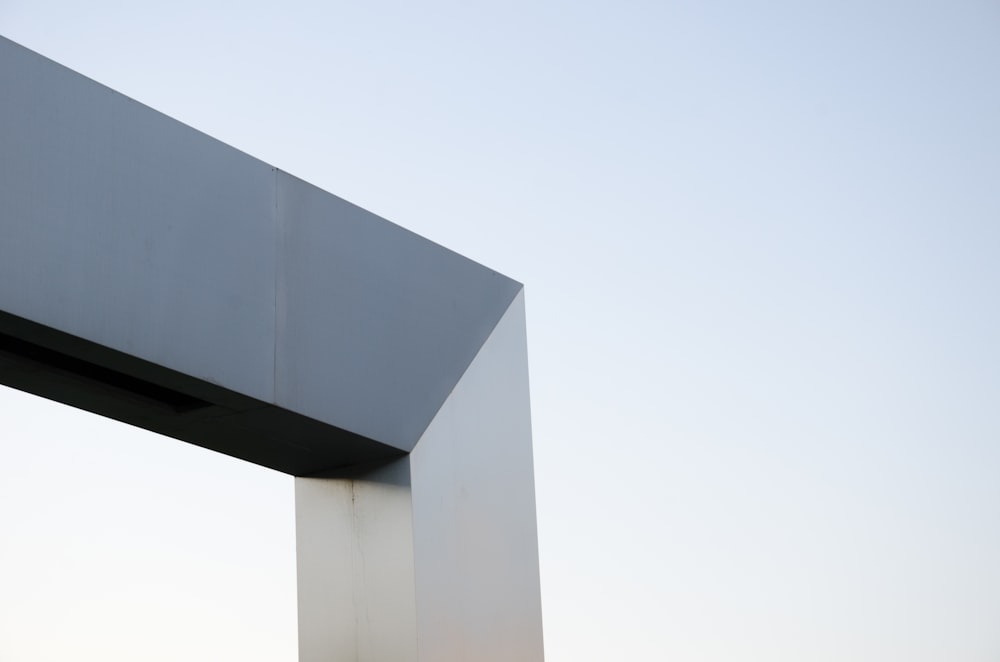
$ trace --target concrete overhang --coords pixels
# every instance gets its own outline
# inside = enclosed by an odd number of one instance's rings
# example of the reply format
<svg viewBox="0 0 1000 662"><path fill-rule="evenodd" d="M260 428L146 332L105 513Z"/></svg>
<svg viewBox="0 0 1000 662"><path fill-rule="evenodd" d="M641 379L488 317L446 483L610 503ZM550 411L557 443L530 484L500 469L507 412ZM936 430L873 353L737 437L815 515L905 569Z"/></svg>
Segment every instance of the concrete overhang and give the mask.
<svg viewBox="0 0 1000 662"><path fill-rule="evenodd" d="M241 152L18 45L0 37L0 349L0 383L300 477L409 453L521 288L520 284Z"/></svg>

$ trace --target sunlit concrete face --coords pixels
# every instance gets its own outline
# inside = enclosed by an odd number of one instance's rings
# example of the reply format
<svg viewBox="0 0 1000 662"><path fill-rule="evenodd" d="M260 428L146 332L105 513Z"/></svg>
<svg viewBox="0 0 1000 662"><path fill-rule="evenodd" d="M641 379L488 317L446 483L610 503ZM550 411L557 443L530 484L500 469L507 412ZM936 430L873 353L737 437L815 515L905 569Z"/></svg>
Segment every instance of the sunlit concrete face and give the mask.
<svg viewBox="0 0 1000 662"><path fill-rule="evenodd" d="M519 293L408 457L327 477L296 478L296 494L301 660L320 661L330 649L345 651L345 659L452 662L471 660L487 662L540 662L543 658L528 389L523 296Z"/></svg>
<svg viewBox="0 0 1000 662"><path fill-rule="evenodd" d="M542 640L537 547L523 292L516 297L409 456L412 485L416 595L420 659L453 662L465 660L541 662Z"/></svg>
<svg viewBox="0 0 1000 662"><path fill-rule="evenodd" d="M522 289L518 283L278 170L0 37L0 329L0 382L299 477L296 486L301 660L541 660L542 651Z"/></svg>

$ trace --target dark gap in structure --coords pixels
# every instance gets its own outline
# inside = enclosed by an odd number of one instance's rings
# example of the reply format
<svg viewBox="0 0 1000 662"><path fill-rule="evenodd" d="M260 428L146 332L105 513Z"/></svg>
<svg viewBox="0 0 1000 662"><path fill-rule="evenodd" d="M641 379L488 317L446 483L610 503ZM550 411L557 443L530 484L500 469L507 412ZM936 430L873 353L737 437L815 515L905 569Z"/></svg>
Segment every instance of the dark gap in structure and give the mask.
<svg viewBox="0 0 1000 662"><path fill-rule="evenodd" d="M14 358L49 369L69 374L119 390L166 407L177 413L183 413L212 406L211 403L175 390L42 346L0 332L0 352L10 355Z"/></svg>

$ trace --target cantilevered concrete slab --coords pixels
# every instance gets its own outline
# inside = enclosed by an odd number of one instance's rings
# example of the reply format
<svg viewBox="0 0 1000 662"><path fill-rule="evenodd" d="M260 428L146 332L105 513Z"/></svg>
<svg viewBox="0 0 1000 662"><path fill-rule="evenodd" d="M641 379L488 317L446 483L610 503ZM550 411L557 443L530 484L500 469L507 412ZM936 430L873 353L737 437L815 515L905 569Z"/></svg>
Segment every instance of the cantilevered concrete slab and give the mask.
<svg viewBox="0 0 1000 662"><path fill-rule="evenodd" d="M515 282L5 40L0 40L0 208L3 214L0 247L0 328L8 354L21 354L30 360L5 364L11 386L28 385L45 369L58 376L47 396L288 473L304 475L410 451L521 286ZM99 399L66 374L111 384L80 362L90 362L121 374L118 390L143 393L139 380L171 390L173 395L115 398L106 388ZM35 361L21 342L40 345Z"/></svg>
<svg viewBox="0 0 1000 662"><path fill-rule="evenodd" d="M301 649L302 660L541 660L541 636L522 285L106 88L10 41L0 40L0 382L299 477L297 491Z"/></svg>

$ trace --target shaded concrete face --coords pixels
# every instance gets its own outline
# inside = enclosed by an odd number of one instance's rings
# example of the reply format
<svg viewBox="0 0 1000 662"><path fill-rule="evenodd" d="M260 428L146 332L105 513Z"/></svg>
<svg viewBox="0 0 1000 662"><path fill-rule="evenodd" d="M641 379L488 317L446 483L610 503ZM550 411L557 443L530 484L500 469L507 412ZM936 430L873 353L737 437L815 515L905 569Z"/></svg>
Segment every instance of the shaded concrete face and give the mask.
<svg viewBox="0 0 1000 662"><path fill-rule="evenodd" d="M276 371L276 404L407 451L411 450L521 286L517 283L285 173L277 173L277 195L280 231Z"/></svg>
<svg viewBox="0 0 1000 662"><path fill-rule="evenodd" d="M518 283L261 162L0 37L0 224L0 382L298 476L388 457L410 451L520 287ZM173 394L143 399L127 387L143 383L168 385ZM119 376L101 381L101 370L86 370L86 363L113 368ZM93 398L92 389L103 382L103 397ZM88 383L76 389L74 380L83 375ZM296 429L296 442L287 440L287 429Z"/></svg>
<svg viewBox="0 0 1000 662"><path fill-rule="evenodd" d="M273 400L274 293L275 279L273 168L14 44L0 38L0 155L0 204L3 238L0 244L0 310L238 392L264 402Z"/></svg>

